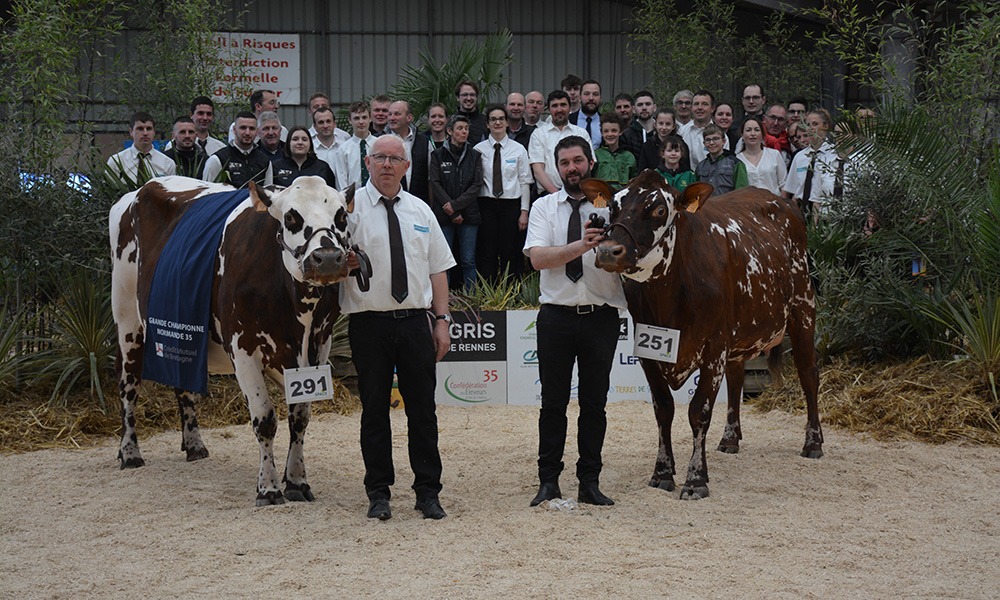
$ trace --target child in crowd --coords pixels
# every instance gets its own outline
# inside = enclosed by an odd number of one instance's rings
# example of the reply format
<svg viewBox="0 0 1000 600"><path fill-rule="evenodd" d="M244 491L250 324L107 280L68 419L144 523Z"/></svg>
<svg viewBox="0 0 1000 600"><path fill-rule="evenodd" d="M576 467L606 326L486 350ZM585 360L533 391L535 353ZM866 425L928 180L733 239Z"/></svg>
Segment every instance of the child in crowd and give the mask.
<svg viewBox="0 0 1000 600"><path fill-rule="evenodd" d="M657 168L657 172L662 175L670 186L681 192L691 183L697 181L694 173L688 167L690 160L686 151L686 145L682 138L674 133L666 137L661 146L662 165Z"/></svg>
<svg viewBox="0 0 1000 600"><path fill-rule="evenodd" d="M713 195L721 195L748 185L748 178L745 165L739 160L733 152L725 149L725 134L717 125L709 124L702 133L703 139L708 156L698 164L695 172L699 181L707 182L714 186Z"/></svg>
<svg viewBox="0 0 1000 600"><path fill-rule="evenodd" d="M620 144L620 137L625 125L615 112L608 112L600 116L602 143L595 151L596 165L593 176L598 179L605 180L614 191L622 189L637 173L636 159L634 155Z"/></svg>

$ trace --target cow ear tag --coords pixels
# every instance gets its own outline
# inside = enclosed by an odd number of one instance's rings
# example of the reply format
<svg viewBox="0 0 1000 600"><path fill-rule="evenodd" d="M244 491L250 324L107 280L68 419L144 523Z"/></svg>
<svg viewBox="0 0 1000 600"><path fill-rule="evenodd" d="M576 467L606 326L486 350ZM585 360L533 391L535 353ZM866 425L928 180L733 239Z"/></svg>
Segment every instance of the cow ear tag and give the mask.
<svg viewBox="0 0 1000 600"><path fill-rule="evenodd" d="M602 209L608 207L609 198L613 195L609 185L604 181L597 179L586 179L581 182L580 186L588 200L593 204L595 208Z"/></svg>

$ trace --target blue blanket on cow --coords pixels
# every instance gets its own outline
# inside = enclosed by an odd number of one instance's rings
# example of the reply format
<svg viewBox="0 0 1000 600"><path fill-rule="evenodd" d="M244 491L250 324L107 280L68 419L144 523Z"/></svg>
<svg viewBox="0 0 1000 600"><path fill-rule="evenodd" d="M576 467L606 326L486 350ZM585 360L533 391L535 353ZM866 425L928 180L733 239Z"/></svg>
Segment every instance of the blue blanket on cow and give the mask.
<svg viewBox="0 0 1000 600"><path fill-rule="evenodd" d="M208 195L193 202L180 219L163 249L154 272L147 309L143 378L197 393L206 393L208 374L207 352L210 332L210 305L216 258L226 220L235 207L248 198L248 189Z"/></svg>

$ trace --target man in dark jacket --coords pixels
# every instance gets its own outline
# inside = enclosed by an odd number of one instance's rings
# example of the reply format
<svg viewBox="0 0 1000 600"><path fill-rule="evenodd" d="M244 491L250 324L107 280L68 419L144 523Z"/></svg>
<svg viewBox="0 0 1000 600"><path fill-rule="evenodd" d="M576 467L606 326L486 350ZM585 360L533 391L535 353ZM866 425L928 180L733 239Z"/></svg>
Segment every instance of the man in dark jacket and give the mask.
<svg viewBox="0 0 1000 600"><path fill-rule="evenodd" d="M461 270L462 285L467 292L474 286L477 278L475 255L477 233L481 218L477 201L483 184L482 158L469 141L470 121L465 115L456 114L450 118L446 129L449 137L442 147L431 153L429 173L430 194L431 198L430 204L442 227L443 232L457 259ZM456 280L451 287L458 287Z"/></svg>

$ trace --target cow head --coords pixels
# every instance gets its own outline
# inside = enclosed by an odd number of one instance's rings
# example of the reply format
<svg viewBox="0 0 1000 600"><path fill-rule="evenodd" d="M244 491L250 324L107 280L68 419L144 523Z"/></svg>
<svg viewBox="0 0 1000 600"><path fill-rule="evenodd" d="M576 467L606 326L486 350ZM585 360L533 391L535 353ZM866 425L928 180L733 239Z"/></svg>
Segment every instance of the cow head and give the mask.
<svg viewBox="0 0 1000 600"><path fill-rule="evenodd" d="M596 266L640 282L664 275L670 264L676 238L676 227L684 212L695 212L712 193L713 187L705 183L693 183L682 193L669 186L661 175L652 170L646 170L630 182L628 186L612 197L607 237L596 249ZM590 179L580 184L590 202L600 197L611 198L613 193L604 181Z"/></svg>
<svg viewBox="0 0 1000 600"><path fill-rule="evenodd" d="M249 187L254 206L259 213L265 211L279 223L277 240L282 250L282 259L286 269L295 280L315 285L331 285L344 279L348 276L347 256L351 246L347 225L347 214L353 211L354 185L344 194L328 186L322 178L314 176L296 178L289 187L271 193L250 183Z"/></svg>

